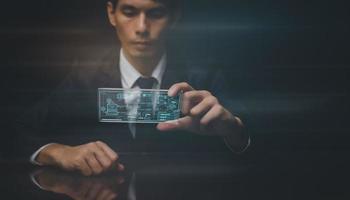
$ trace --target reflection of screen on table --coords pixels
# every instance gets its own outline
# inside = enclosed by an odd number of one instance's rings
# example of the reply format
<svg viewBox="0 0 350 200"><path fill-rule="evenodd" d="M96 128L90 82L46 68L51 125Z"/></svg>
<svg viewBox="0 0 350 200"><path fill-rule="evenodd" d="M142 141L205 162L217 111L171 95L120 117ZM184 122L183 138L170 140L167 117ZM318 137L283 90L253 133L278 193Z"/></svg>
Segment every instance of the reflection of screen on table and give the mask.
<svg viewBox="0 0 350 200"><path fill-rule="evenodd" d="M182 93L174 97L170 97L167 95L168 91L166 90L137 89L129 89L107 88L98 88L98 100L99 122L122 122L126 123L130 122L137 123L155 123L178 119L181 113L181 101Z"/></svg>

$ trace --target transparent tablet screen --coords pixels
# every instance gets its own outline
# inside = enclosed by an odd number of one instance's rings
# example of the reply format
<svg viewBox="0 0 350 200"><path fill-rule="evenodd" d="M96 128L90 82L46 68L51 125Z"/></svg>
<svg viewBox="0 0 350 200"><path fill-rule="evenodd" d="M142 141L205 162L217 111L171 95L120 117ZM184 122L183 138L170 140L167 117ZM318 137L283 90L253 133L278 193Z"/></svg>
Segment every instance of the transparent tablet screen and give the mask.
<svg viewBox="0 0 350 200"><path fill-rule="evenodd" d="M102 88L98 88L98 102L99 122L116 122L127 123L131 122L136 123L157 123L180 118L181 110L181 101L182 93L174 97L169 97L167 94L167 90L134 89L133 89Z"/></svg>

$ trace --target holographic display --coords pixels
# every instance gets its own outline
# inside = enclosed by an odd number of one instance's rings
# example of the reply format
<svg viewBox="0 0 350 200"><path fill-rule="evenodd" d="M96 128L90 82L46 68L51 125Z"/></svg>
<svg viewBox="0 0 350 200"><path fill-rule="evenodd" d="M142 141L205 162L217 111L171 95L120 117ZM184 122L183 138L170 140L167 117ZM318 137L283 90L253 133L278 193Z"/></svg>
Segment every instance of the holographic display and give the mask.
<svg viewBox="0 0 350 200"><path fill-rule="evenodd" d="M180 93L174 97L167 96L168 90L140 89L130 89L108 88L98 88L98 105L99 121L102 122L136 123L156 123L178 119L181 114L181 103L182 93Z"/></svg>

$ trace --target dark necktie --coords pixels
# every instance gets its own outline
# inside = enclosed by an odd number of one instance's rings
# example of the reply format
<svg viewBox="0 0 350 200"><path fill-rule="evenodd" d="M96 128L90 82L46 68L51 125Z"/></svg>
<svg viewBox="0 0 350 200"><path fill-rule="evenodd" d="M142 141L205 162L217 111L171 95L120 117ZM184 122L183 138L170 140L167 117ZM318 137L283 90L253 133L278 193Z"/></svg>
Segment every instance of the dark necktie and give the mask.
<svg viewBox="0 0 350 200"><path fill-rule="evenodd" d="M149 143L146 141L152 140L152 139L154 135L155 128L155 124L147 124L149 123L144 124L140 123L142 124L136 124L135 129L136 127L136 140L138 140L142 143L145 144ZM151 77L147 78L143 77L140 77L136 82L136 83L140 88L141 89L152 89L154 85L157 81L155 78Z"/></svg>
<svg viewBox="0 0 350 200"><path fill-rule="evenodd" d="M143 77L140 77L136 82L137 85L142 89L152 89L154 84L157 80L155 78L151 77L147 78Z"/></svg>

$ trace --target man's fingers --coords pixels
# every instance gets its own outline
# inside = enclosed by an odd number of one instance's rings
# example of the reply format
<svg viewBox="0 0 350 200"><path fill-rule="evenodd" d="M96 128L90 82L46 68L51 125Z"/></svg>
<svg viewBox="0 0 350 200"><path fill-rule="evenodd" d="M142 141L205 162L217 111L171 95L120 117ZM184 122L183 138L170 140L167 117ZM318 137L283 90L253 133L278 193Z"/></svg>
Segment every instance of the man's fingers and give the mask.
<svg viewBox="0 0 350 200"><path fill-rule="evenodd" d="M103 168L100 164L98 160L96 158L94 154L90 155L86 158L86 160L89 166L93 173L97 175L98 174L102 173L103 169Z"/></svg>
<svg viewBox="0 0 350 200"><path fill-rule="evenodd" d="M115 161L111 159L105 151L95 143L94 142L95 147L94 148L94 152L97 159L103 167L104 170L106 170L110 168Z"/></svg>
<svg viewBox="0 0 350 200"><path fill-rule="evenodd" d="M197 104L207 97L210 97L211 95L211 93L207 91L190 91L183 94L182 105L182 113L185 115L189 114L190 110Z"/></svg>
<svg viewBox="0 0 350 200"><path fill-rule="evenodd" d="M63 158L65 158L64 163L62 160L62 168L64 169L79 170L83 174L87 176L94 174L99 174L117 165L117 170L124 170L124 166L116 162L117 158L118 160L118 155L110 148L106 144L102 142L98 141L99 142L93 142L86 144L81 145L74 147L68 149Z"/></svg>
<svg viewBox="0 0 350 200"><path fill-rule="evenodd" d="M218 100L213 96L210 96L206 98L205 99L190 110L190 115L195 116L202 116L206 114L211 108L217 104L218 104Z"/></svg>
<svg viewBox="0 0 350 200"><path fill-rule="evenodd" d="M194 90L194 88L187 83L185 82L181 82L183 83L177 83L171 86L169 90L168 91L168 96L176 96L180 91L184 91L185 92Z"/></svg>
<svg viewBox="0 0 350 200"><path fill-rule="evenodd" d="M118 159L118 156L116 152L111 149L108 145L100 141L97 141L96 144L108 155L110 159L114 162Z"/></svg>
<svg viewBox="0 0 350 200"><path fill-rule="evenodd" d="M198 90L194 91L189 91L184 94L184 98L190 99L194 101L196 100L198 101L204 99L205 97L212 96L212 95L209 91L203 90Z"/></svg>
<svg viewBox="0 0 350 200"><path fill-rule="evenodd" d="M176 122L170 121L168 122L162 122L157 125L157 129L161 131L170 131L176 129L177 127L175 123Z"/></svg>
<svg viewBox="0 0 350 200"><path fill-rule="evenodd" d="M88 176L92 175L92 171L87 162L84 158L79 164L79 166L77 166L77 169L80 170L80 171L83 175Z"/></svg>
<svg viewBox="0 0 350 200"><path fill-rule="evenodd" d="M205 127L206 126L212 121L218 118L223 114L224 110L224 109L221 105L217 105L213 107L203 116L203 117L200 121L200 125Z"/></svg>
<svg viewBox="0 0 350 200"><path fill-rule="evenodd" d="M191 125L193 120L192 117L188 116L185 116L185 117L177 119L178 120L173 120L165 122L160 123L157 125L157 129L161 131L165 131L178 130L188 129Z"/></svg>
<svg viewBox="0 0 350 200"><path fill-rule="evenodd" d="M116 167L118 171L122 171L125 169L124 165L121 164L117 162L118 158L118 154L114 151L106 144L100 141L96 141L98 142L95 142L100 149L101 151L102 149L103 153L101 156L105 156L105 160L107 160L104 166L106 171L106 169L109 169L113 167ZM107 158L108 156L108 160Z"/></svg>

